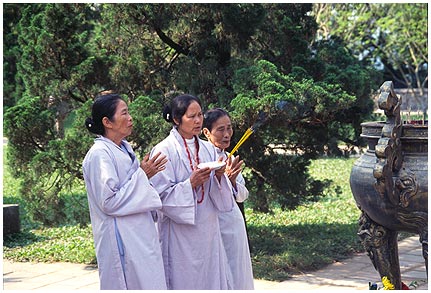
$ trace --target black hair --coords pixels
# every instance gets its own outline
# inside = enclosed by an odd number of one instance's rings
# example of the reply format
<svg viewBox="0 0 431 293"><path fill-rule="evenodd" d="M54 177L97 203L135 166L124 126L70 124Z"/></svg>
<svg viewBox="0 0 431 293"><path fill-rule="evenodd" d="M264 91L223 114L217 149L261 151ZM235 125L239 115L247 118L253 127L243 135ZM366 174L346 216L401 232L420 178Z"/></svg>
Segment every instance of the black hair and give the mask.
<svg viewBox="0 0 431 293"><path fill-rule="evenodd" d="M121 96L117 94L105 94L107 95L102 95L96 98L92 106L92 116L86 119L85 124L86 128L93 134L104 135L105 133L105 129L102 122L102 118L106 117L112 121L116 111L116 108L120 100L122 100Z"/></svg>
<svg viewBox="0 0 431 293"><path fill-rule="evenodd" d="M212 129L213 125L218 119L222 117L227 116L230 118L230 116L227 111L224 110L220 108L216 108L206 111L204 115L203 128L207 128L210 132Z"/></svg>
<svg viewBox="0 0 431 293"><path fill-rule="evenodd" d="M202 107L200 100L196 97L192 95L188 94L184 94L176 97L171 101L170 105L165 106L164 110L163 111L163 118L168 122L170 122L176 125L174 119L175 119L180 123L181 123L181 119L186 112L189 106L192 102L196 102Z"/></svg>

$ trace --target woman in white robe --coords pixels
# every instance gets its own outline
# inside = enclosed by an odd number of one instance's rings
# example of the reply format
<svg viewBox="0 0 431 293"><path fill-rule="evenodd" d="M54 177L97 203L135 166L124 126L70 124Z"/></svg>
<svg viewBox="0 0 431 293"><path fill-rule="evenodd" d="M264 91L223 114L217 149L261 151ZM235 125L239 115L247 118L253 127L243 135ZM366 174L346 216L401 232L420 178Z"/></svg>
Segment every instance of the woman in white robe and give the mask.
<svg viewBox="0 0 431 293"><path fill-rule="evenodd" d="M238 205L234 205L232 211L219 214L220 225L221 233L229 264L233 278L233 290L253 290L254 286L253 273L245 222ZM203 133L209 141L216 147L218 156L226 160L229 154L224 150L229 147L233 131L231 120L227 112L217 107L206 112L204 116ZM238 156L232 160L232 156L227 162L226 172L233 186L233 195L237 203L242 203L247 199L249 194L248 190L245 186L245 181L241 173L243 163Z"/></svg>
<svg viewBox="0 0 431 293"><path fill-rule="evenodd" d="M166 284L160 245L152 212L161 208L161 202L157 191L150 185L147 175L151 176L164 169L166 158L156 157L149 161L147 156L142 162L138 161L130 145L124 138L131 133L133 124L126 103L116 94L100 96L93 104L92 117L86 120L87 129L93 133L99 135L83 161L83 171L87 192L100 281L100 289L112 290L117 289L123 290L130 289L166 289Z"/></svg>
<svg viewBox="0 0 431 293"><path fill-rule="evenodd" d="M212 170L208 168L196 168L199 163L217 161L217 155L214 146L198 138L202 126L203 116L199 100L195 97L190 95L182 95L175 98L170 107L165 108L164 119L175 124L168 137L154 147L152 154L160 152L168 158L165 170L153 176L150 180L160 194L163 206L158 215L158 223L168 289L179 290L214 290L232 289L231 275L221 237L218 215L220 211L230 211L233 207L232 187L224 172L224 167L218 170Z"/></svg>

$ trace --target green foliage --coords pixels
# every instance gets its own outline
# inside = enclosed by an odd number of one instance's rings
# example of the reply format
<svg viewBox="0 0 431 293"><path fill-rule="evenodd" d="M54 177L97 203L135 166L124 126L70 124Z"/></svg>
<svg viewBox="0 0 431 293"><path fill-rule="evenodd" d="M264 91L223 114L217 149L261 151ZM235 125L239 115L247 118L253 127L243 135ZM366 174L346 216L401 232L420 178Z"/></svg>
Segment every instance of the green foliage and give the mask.
<svg viewBox="0 0 431 293"><path fill-rule="evenodd" d="M20 187L22 179L18 177L12 175L10 169L6 163L7 161L6 155L7 151L7 146L3 146L4 151L3 156L4 157L3 162L5 162L3 169L3 204L19 204L20 221L21 227L32 228L38 225L40 223L35 223L28 212L27 202L20 193Z"/></svg>
<svg viewBox="0 0 431 293"><path fill-rule="evenodd" d="M305 79L297 81L289 75L282 74L273 63L261 60L254 66L239 70L233 80L233 89L237 95L231 102L232 109L231 113L236 123L243 132L259 119L259 113L266 113L264 124L253 133L248 143L243 145L240 154L251 170L246 174L256 197L251 200L255 203L254 208L261 211L270 211L270 202L279 204L283 208L292 208L308 199L314 199L321 195L328 183L310 179L307 169L310 159L324 153L326 147L333 142L333 137L337 138L346 134L346 128L340 128L341 133L336 132L340 129L329 127L336 123L343 124L345 118L342 113L351 109L357 99L342 89L340 85L323 82L316 82L311 79Z"/></svg>
<svg viewBox="0 0 431 293"><path fill-rule="evenodd" d="M272 214L255 212L250 209L246 208L247 227L251 245L254 277L272 280L287 280L291 274L318 269L334 261L340 261L355 252L364 251L356 234L358 228L357 223L360 213L351 194L348 182L351 169L355 159L344 159L326 158L313 160L310 169L312 177L323 181L328 180L332 182L332 187L326 194L324 198L320 198L317 202L302 205L293 210L285 211L279 208L275 208Z"/></svg>
<svg viewBox="0 0 431 293"><path fill-rule="evenodd" d="M15 174L22 177L22 191L32 208L32 217L50 226L66 221L68 201L60 195L69 192L77 184L83 185L80 165L94 138L84 128L84 119L89 116L91 102L98 93L109 90L127 97L134 122L135 132L128 138L140 158L166 136L171 126L161 119L161 110L173 93L187 92L200 97L205 110L209 107L223 107L232 112L238 136L255 122L261 110L267 114L267 120L242 148L241 154L250 168L251 187L257 195L256 209L270 210L269 201L275 200L282 208L292 208L303 201L314 200L323 193L326 183L310 179L307 173L308 160L324 152L335 153L340 139L349 144L358 144L360 122L370 109L365 106L372 86L369 70L350 57L341 43L338 47L315 43L316 22L311 14L312 4L236 3L219 4L179 3L162 4L154 3L126 4L51 3L47 4L5 4L5 10L12 13L6 17L6 66L14 74L5 79L6 99L11 102L5 113L5 132L9 139L9 161ZM85 215L76 215L78 223L85 221ZM289 184L278 178L291 177ZM16 60L16 68L11 65ZM243 156L242 151L250 151Z"/></svg>
<svg viewBox="0 0 431 293"><path fill-rule="evenodd" d="M67 203L60 195L61 191L70 189L77 184L83 184L77 179L82 179L81 163L93 139L86 131L79 130L83 127L75 124L84 124L81 111L77 111L78 115L74 122L73 128L68 131L63 140L53 140L54 134L49 138L47 128L51 127L49 117L52 117L52 112L45 110L39 99L22 99L19 104L8 109L6 120L8 131L6 135L11 143L7 147L8 164L13 175L21 176L20 192L26 202L28 213L33 220L42 222L47 225L54 225L64 222L66 218L65 210ZM15 129L20 129L28 132L24 136L13 131ZM24 146L29 150L26 154L19 153ZM40 139L47 137L44 141Z"/></svg>
<svg viewBox="0 0 431 293"><path fill-rule="evenodd" d="M87 197L82 185L78 182L67 191L53 197L55 199L60 198L63 205L61 209L57 206L47 206L47 200L39 195L27 194L23 193L22 183L23 179L16 177L11 174L11 170L5 163L3 171L3 204L19 204L21 227L25 230L36 228L43 225L43 221L47 222L48 214L50 219L55 215L64 224L76 224L85 225L89 223L89 213ZM9 147L4 144L4 162L7 163L8 161L6 154ZM30 200L29 196L40 196L35 201ZM62 218L59 214L63 215Z"/></svg>
<svg viewBox="0 0 431 293"><path fill-rule="evenodd" d="M149 96L140 96L135 99L133 103L130 104L129 111L133 119L133 134L128 138L135 143L134 148L135 150L141 158L150 151L152 147L167 136L172 126L163 119L162 116L163 97L159 94L151 97Z"/></svg>
<svg viewBox="0 0 431 293"><path fill-rule="evenodd" d="M312 45L317 53L315 58L321 65L320 76L312 75L319 81L334 85L339 85L342 90L351 95L355 96L355 101L343 110L335 114L333 121L328 126L328 131L329 135L332 139L328 145L330 153L340 155L340 151L337 148L338 142L341 141L348 145L360 145L361 123L365 120L369 120L373 109L373 102L369 95L377 90L377 86L382 83L381 75L371 68L359 64L347 50L343 42L335 38L330 39L332 40L319 42Z"/></svg>
<svg viewBox="0 0 431 293"><path fill-rule="evenodd" d="M16 25L18 40L14 53L18 61L16 75L16 80L22 80L25 88L17 103L6 110L4 123L5 133L9 140L8 161L14 175L22 177L21 190L28 207L30 217L47 225L54 225L65 221L65 201L60 195L61 191L69 189L75 184L77 179L82 178L81 165L83 157L88 149L90 136L82 135L83 120L76 130L70 129L65 136L64 122L70 113L91 97L90 92L94 93L94 84L98 79L92 78L93 67L97 60L97 56L91 56L88 44L92 27L90 21L94 16L90 5L66 4L34 4L20 6L19 17L13 19Z"/></svg>
<svg viewBox="0 0 431 293"><path fill-rule="evenodd" d="M29 232L7 235L4 238L4 257L18 261L64 262L83 263L92 264L96 263L95 253L91 229L91 224L85 227L75 226L63 226L55 228L33 230Z"/></svg>
<svg viewBox="0 0 431 293"><path fill-rule="evenodd" d="M392 80L401 87L418 88L422 89L427 86L428 66L428 60L427 56L428 12L426 3L335 3L331 4L314 4L313 12L320 27L319 36L325 39L339 38L345 41L347 48L358 58L363 62L378 67L382 67L385 75L385 80Z"/></svg>
<svg viewBox="0 0 431 293"><path fill-rule="evenodd" d="M8 149L9 163L14 176L24 176L31 167L29 164L33 157L45 149L51 140L55 138L53 127L54 115L46 106L42 98L38 97L24 96L16 105L8 109L4 117L5 136L8 138L10 147Z"/></svg>
<svg viewBox="0 0 431 293"><path fill-rule="evenodd" d="M93 70L91 64L93 58L89 56L86 46L92 27L89 21L92 15L90 6L71 4L36 4L23 6L22 15L17 25L19 30L18 41L20 52L18 67L18 74L24 82L27 93L47 98L51 96L58 99L69 99L81 102L85 100L86 93L82 83L89 70Z"/></svg>
<svg viewBox="0 0 431 293"><path fill-rule="evenodd" d="M16 24L21 16L21 8L23 4L14 3L14 4L3 5L3 108L4 110L11 106L13 106L22 95L23 87L22 81L16 76L17 72L17 63L19 59L19 48L17 39L19 33Z"/></svg>

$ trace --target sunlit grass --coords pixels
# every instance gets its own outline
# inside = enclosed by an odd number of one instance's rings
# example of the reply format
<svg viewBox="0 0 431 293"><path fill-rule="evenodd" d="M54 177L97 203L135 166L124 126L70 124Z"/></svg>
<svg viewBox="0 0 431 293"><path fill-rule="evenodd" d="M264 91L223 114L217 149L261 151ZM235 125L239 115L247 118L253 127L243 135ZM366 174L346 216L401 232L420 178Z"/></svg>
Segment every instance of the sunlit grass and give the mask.
<svg viewBox="0 0 431 293"><path fill-rule="evenodd" d="M357 223L360 213L356 205L350 190L349 183L350 172L355 159L324 158L312 162L310 173L315 179L331 179L338 188L331 188L332 194L330 193L317 202L307 204L290 211L275 210L273 214L254 213L251 209L246 209L247 224L252 250L252 258L255 277L270 280L284 280L294 273L313 270L349 256L354 252L363 251L356 234L358 228Z"/></svg>
<svg viewBox="0 0 431 293"><path fill-rule="evenodd" d="M96 262L95 259L94 247L91 230L91 224L84 227L80 226L66 226L51 228L34 229L30 231L11 235L5 235L4 240L7 244L4 248L3 252L5 258L18 261L53 262L59 262L86 263L88 264Z"/></svg>

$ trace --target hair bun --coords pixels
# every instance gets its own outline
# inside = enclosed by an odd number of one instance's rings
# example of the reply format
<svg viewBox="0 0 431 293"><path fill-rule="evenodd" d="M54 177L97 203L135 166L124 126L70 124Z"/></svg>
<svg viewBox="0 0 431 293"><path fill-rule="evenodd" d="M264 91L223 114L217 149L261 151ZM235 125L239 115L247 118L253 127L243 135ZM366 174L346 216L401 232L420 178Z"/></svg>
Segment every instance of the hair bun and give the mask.
<svg viewBox="0 0 431 293"><path fill-rule="evenodd" d="M85 121L86 126L90 128L94 125L94 123L93 119L89 117L89 119L88 117Z"/></svg>
<svg viewBox="0 0 431 293"><path fill-rule="evenodd" d="M86 128L91 132L94 133L94 130L95 124L92 118L88 117L90 118L86 118L85 123Z"/></svg>
<svg viewBox="0 0 431 293"><path fill-rule="evenodd" d="M163 114L163 118L168 122L173 122L173 118L171 112L172 112L171 107L167 105L167 106L164 107Z"/></svg>

